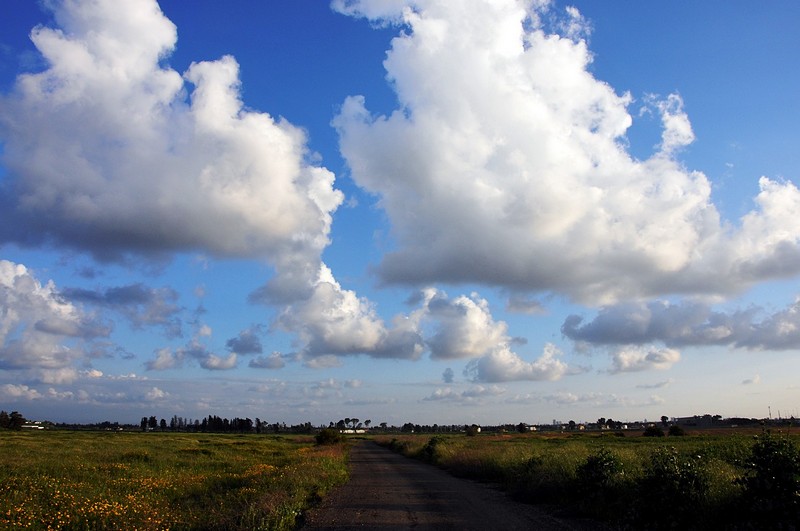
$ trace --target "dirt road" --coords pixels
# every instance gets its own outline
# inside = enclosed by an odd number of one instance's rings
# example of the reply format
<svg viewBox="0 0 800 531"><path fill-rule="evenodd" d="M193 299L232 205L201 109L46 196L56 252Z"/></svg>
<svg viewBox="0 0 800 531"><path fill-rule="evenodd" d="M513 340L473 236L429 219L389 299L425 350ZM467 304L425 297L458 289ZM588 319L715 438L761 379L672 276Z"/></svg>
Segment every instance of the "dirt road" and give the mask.
<svg viewBox="0 0 800 531"><path fill-rule="evenodd" d="M534 507L512 501L500 491L474 482L453 477L441 470L394 453L371 442L363 442L351 449L351 480L329 496L306 516L305 530L337 530L360 529L395 530L405 529L426 530L584 530L593 528L586 525L559 520Z"/></svg>

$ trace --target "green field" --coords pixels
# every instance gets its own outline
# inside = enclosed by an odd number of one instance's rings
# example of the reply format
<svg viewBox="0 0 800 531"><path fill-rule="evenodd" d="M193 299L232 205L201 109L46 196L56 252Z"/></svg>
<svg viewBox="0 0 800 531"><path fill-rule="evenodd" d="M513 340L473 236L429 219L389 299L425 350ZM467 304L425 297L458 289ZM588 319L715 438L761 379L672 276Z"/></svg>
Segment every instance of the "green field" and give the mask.
<svg viewBox="0 0 800 531"><path fill-rule="evenodd" d="M476 435L410 435L380 438L381 442L406 455L419 458L444 468L452 474L498 485L522 501L553 506L559 511L603 521L615 528L636 529L794 529L800 520L800 435L764 432L757 435L737 433L713 433L675 437L642 437L640 433L626 434L598 433L538 435L532 434Z"/></svg>
<svg viewBox="0 0 800 531"><path fill-rule="evenodd" d="M140 530L182 529L293 529L301 512L333 487L347 481L346 447L342 445L315 446L311 436L236 435L173 433L39 431L34 432L2 431L0 435L0 454L4 460L0 472L0 529L63 529L78 530L109 529Z"/></svg>
<svg viewBox="0 0 800 531"><path fill-rule="evenodd" d="M347 481L347 444L315 445L311 436L139 432L13 431L0 431L0 451L5 463L0 469L0 529L138 530L159 529L295 529L303 512L335 486ZM651 438L629 433L623 437L608 433L559 434L399 435L374 438L396 450L444 468L456 475L500 485L522 501L548 505L559 511L603 521L617 529L788 529L800 519L800 435L759 432L754 434L733 433Z"/></svg>

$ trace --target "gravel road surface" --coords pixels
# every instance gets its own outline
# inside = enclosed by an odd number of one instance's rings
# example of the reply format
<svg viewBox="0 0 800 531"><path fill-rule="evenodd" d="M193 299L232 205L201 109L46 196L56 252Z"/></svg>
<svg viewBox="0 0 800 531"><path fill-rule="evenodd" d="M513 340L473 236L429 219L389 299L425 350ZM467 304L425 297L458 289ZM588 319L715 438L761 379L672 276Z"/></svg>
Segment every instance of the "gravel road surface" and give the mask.
<svg viewBox="0 0 800 531"><path fill-rule="evenodd" d="M572 522L558 519L533 506L514 502L499 490L471 481L453 477L437 468L399 455L366 440L352 448L350 463L351 480L332 493L306 515L305 530L337 530L360 529L395 530L405 529L426 530L588 530L598 528L584 521Z"/></svg>

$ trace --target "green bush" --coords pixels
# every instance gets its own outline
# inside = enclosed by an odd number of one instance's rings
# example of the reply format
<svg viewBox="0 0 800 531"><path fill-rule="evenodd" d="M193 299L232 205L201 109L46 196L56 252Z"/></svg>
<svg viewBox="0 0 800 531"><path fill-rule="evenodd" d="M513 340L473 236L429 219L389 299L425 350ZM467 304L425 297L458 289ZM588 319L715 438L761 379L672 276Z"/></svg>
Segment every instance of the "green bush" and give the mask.
<svg viewBox="0 0 800 531"><path fill-rule="evenodd" d="M757 437L748 460L744 464L747 473L737 482L745 488L743 495L750 518L757 520L763 524L770 523L776 524L800 520L800 451L788 437L776 437L768 431Z"/></svg>
<svg viewBox="0 0 800 531"><path fill-rule="evenodd" d="M317 445L331 445L338 444L345 441L347 438L336 429L332 428L327 428L322 430L315 435L315 441Z"/></svg>
<svg viewBox="0 0 800 531"><path fill-rule="evenodd" d="M661 448L655 450L638 483L638 502L635 507L633 517L638 526L645 526L651 529L674 528L702 528L704 511L709 489L708 473L703 466L699 457L682 455L674 448Z"/></svg>
<svg viewBox="0 0 800 531"><path fill-rule="evenodd" d="M434 436L422 447L420 454L424 460L434 464L437 463L440 456L439 446L444 442L444 437Z"/></svg>
<svg viewBox="0 0 800 531"><path fill-rule="evenodd" d="M686 434L685 430L680 426L676 425L673 425L669 427L668 431L668 435L671 436L685 436Z"/></svg>
<svg viewBox="0 0 800 531"><path fill-rule="evenodd" d="M665 435L663 430L655 425L652 425L647 427L644 431L643 436L646 437L664 437Z"/></svg>
<svg viewBox="0 0 800 531"><path fill-rule="evenodd" d="M624 484L625 476L622 461L613 453L605 448L601 448L595 454L591 455L577 468L577 488L575 492L578 496L577 505L580 510L590 516L603 519L611 519L617 516L624 506Z"/></svg>

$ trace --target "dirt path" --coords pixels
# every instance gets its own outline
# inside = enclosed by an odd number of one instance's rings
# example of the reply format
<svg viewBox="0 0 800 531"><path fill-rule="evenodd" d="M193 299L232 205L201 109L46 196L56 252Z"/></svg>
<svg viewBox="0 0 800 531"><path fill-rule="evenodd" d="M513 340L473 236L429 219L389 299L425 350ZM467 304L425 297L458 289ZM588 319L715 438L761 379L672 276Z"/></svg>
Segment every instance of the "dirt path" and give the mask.
<svg viewBox="0 0 800 531"><path fill-rule="evenodd" d="M371 442L363 442L353 448L350 460L351 480L327 497L321 504L306 515L305 530L388 529L443 530L558 530L593 529L583 524L565 522L548 515L535 507L514 502L498 490L470 481L453 477L441 470L394 453Z"/></svg>

